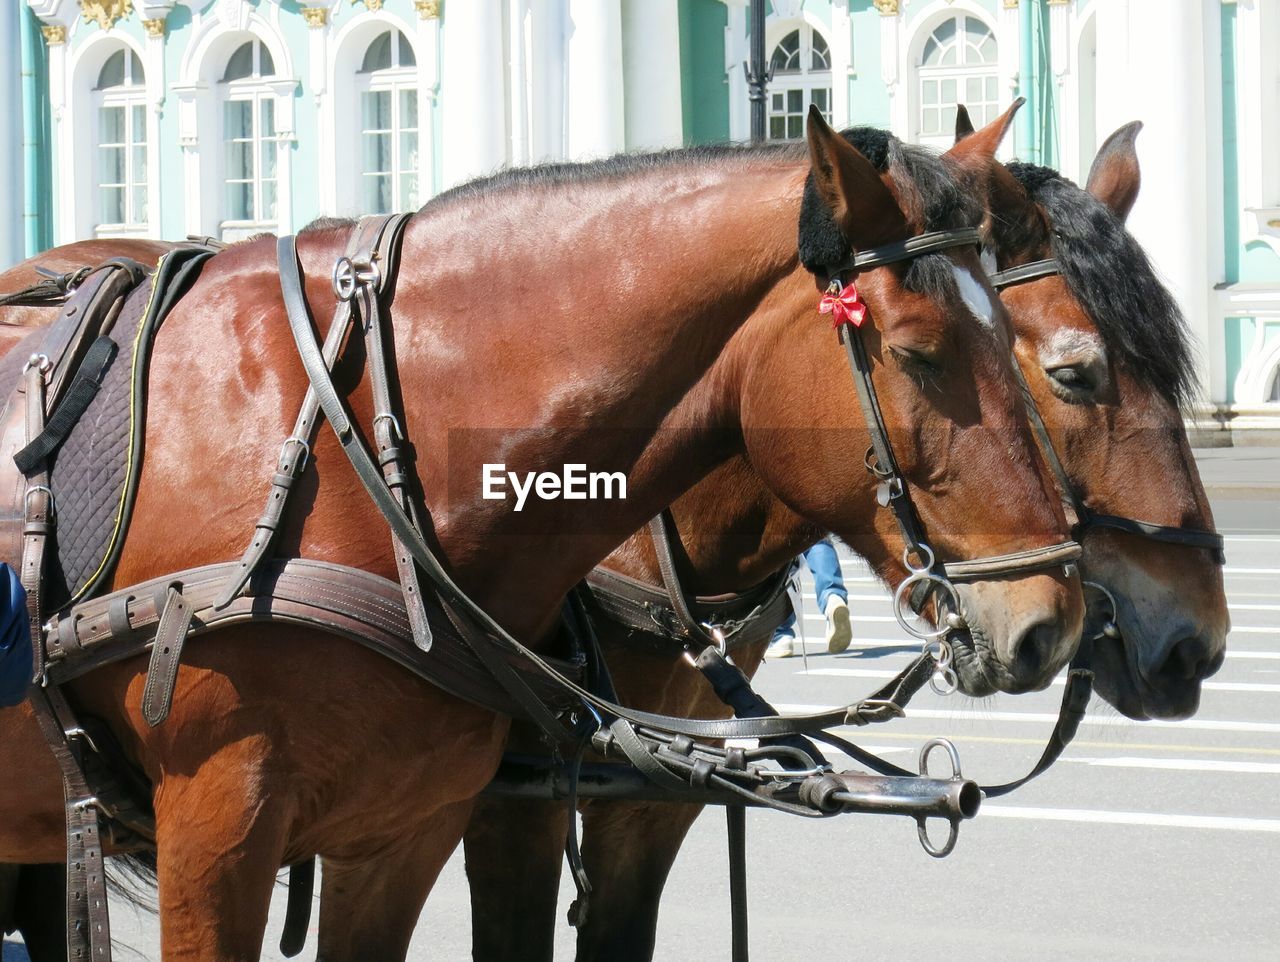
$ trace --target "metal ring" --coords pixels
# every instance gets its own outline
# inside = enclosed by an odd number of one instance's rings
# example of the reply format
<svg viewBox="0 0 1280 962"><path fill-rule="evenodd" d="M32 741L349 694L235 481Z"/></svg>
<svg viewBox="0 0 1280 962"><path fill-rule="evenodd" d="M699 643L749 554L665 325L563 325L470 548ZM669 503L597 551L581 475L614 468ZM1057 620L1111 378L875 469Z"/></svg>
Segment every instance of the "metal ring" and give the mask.
<svg viewBox="0 0 1280 962"><path fill-rule="evenodd" d="M302 457L296 469L299 473L304 470L309 460L310 454L310 448L308 442L299 437L291 435L285 439L282 445L280 453L279 460L283 461L285 456L285 451L290 444L298 444L302 449Z"/></svg>
<svg viewBox="0 0 1280 962"><path fill-rule="evenodd" d="M332 275L332 284L335 295L339 301L350 301L354 295L357 285L357 277L354 264L350 258L344 255L335 260Z"/></svg>
<svg viewBox="0 0 1280 962"><path fill-rule="evenodd" d="M908 545L904 548L902 557L904 566L913 574L923 574L931 571L935 563L935 556L932 550L926 543L921 542L914 545ZM919 554L924 561L923 565L917 566L912 564L911 560L912 554Z"/></svg>
<svg viewBox="0 0 1280 962"><path fill-rule="evenodd" d="M911 624L903 614L903 603L905 595L915 583L927 581L939 584L947 591L957 611L959 610L959 599L951 582L938 575L926 571L914 573L902 582L895 591L893 611L898 624L909 634L921 640L928 640L940 637L954 630L943 619L941 628L926 632Z"/></svg>
<svg viewBox="0 0 1280 962"><path fill-rule="evenodd" d="M26 374L30 368L35 367L42 373L47 372L51 366L50 358L45 354L41 353L32 353L22 369L22 374Z"/></svg>
<svg viewBox="0 0 1280 962"><path fill-rule="evenodd" d="M949 819L950 829L946 843L940 848L935 847L929 837L926 818L917 818L918 837L924 851L933 858L941 859L949 855L954 849L958 839L959 825L959 819Z"/></svg>
<svg viewBox="0 0 1280 962"><path fill-rule="evenodd" d="M376 427L379 421L385 420L390 422L395 436L401 440L405 439L400 424L395 415L388 413L381 413L374 416L372 423Z"/></svg>
<svg viewBox="0 0 1280 962"><path fill-rule="evenodd" d="M930 676L929 687L937 694L945 697L953 694L959 690L959 678L954 670L950 666L938 669Z"/></svg>
<svg viewBox="0 0 1280 962"><path fill-rule="evenodd" d="M958 750L948 738L937 737L930 740L923 745L920 752L918 769L920 777L931 777L929 771L928 764L931 754L938 749L944 750L948 755L951 764L952 772L949 778L955 780L963 778Z"/></svg>
<svg viewBox="0 0 1280 962"><path fill-rule="evenodd" d="M702 625L715 642L717 650L723 655L727 656L727 642L725 633L721 626L712 624L708 622L703 622Z"/></svg>
<svg viewBox="0 0 1280 962"><path fill-rule="evenodd" d="M925 642L922 646L922 654L930 655L934 660L936 670L942 670L953 665L954 657L953 649L946 639L936 638ZM936 645L937 651L933 651Z"/></svg>
<svg viewBox="0 0 1280 962"><path fill-rule="evenodd" d="M1106 597L1111 609L1111 612L1099 634L1094 636L1095 639L1104 636L1115 639L1119 639L1121 635L1115 620L1118 616L1118 610L1114 595L1102 583L1087 581L1082 581L1082 586L1096 589Z"/></svg>

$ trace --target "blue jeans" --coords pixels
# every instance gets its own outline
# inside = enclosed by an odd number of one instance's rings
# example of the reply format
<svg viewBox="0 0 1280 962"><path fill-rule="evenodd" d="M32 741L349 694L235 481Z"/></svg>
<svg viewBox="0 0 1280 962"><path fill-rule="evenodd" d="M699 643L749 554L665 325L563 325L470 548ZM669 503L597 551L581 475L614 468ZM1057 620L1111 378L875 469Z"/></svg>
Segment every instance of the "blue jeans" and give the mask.
<svg viewBox="0 0 1280 962"><path fill-rule="evenodd" d="M813 576L819 610L825 611L829 597L836 596L847 602L848 595L842 579L840 564L836 550L828 538L818 542L805 551L802 555ZM787 619L775 632L773 641L784 635L794 635L796 614L794 610Z"/></svg>

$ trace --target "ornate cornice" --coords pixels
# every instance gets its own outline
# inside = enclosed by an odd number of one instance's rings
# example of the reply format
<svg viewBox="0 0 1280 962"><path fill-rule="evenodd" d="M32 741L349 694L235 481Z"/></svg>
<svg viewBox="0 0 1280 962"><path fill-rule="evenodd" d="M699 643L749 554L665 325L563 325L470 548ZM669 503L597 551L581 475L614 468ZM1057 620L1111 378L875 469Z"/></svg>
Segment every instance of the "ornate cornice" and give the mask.
<svg viewBox="0 0 1280 962"><path fill-rule="evenodd" d="M415 0L414 5L418 13L420 19L425 20L439 19L441 15L441 0Z"/></svg>
<svg viewBox="0 0 1280 962"><path fill-rule="evenodd" d="M370 11L377 11L383 8L383 0L351 0L352 5L362 4Z"/></svg>
<svg viewBox="0 0 1280 962"><path fill-rule="evenodd" d="M881 15L886 17L899 15L899 0L873 0L874 5Z"/></svg>
<svg viewBox="0 0 1280 962"><path fill-rule="evenodd" d="M301 12L305 20L309 27L314 29L324 27L328 22L328 16L329 12L327 7L315 6L309 7L302 7Z"/></svg>
<svg viewBox="0 0 1280 962"><path fill-rule="evenodd" d="M56 25L48 25L42 26L41 31L48 46L56 46L65 44L67 37L67 28L63 25L58 24Z"/></svg>
<svg viewBox="0 0 1280 962"><path fill-rule="evenodd" d="M147 37L152 38L163 38L166 33L167 20L163 17L158 18L144 19L142 23Z"/></svg>
<svg viewBox="0 0 1280 962"><path fill-rule="evenodd" d="M108 30L112 28L116 22L133 12L132 0L80 0L82 15L85 22L97 22L101 29Z"/></svg>

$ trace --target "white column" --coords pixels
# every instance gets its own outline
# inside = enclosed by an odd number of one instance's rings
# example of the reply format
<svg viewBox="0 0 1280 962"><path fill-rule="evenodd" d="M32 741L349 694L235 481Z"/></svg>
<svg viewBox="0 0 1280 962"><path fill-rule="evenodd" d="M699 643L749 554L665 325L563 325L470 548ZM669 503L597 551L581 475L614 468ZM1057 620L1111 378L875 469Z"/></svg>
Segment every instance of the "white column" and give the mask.
<svg viewBox="0 0 1280 962"><path fill-rule="evenodd" d="M1207 129L1205 41L1201 0L1127 0L1128 71L1125 85L1112 84L1110 23L1103 20L1108 3L1100 5L1098 27L1099 57L1099 114L1104 135L1129 119L1143 119L1145 126L1136 143L1144 182L1129 224L1184 311L1200 344L1201 378L1212 400L1223 401L1223 356L1219 320L1210 318L1210 264L1207 186L1209 171L1207 149L1220 149L1221 132Z"/></svg>
<svg viewBox="0 0 1280 962"><path fill-rule="evenodd" d="M848 0L835 0L831 8L832 28L830 40L830 52L832 79L832 121L836 129L844 129L857 121L851 117L849 90L852 67L852 51L851 20Z"/></svg>
<svg viewBox="0 0 1280 962"><path fill-rule="evenodd" d="M531 38L529 53L530 77L529 117L530 121L530 159L534 162L562 159L565 155L565 92L566 70L565 58L567 14L565 7L566 0L529 0L531 21L529 34Z"/></svg>
<svg viewBox="0 0 1280 962"><path fill-rule="evenodd" d="M0 55L9 66L7 82L0 88L0 143L7 145L0 152L0 271L24 259L24 213L23 164L24 160L21 85L18 81L21 61L19 15L26 15L26 9L16 4L2 4L0 8Z"/></svg>
<svg viewBox="0 0 1280 962"><path fill-rule="evenodd" d="M607 156L625 148L621 20L620 0L569 0L567 103L567 135L568 157L578 159Z"/></svg>
<svg viewBox="0 0 1280 962"><path fill-rule="evenodd" d="M998 47L999 109L1004 110L1018 94L1019 87L1021 46L1020 42L1019 9L1002 4L998 14L996 35ZM998 153L1001 159L1012 159L1024 145L1017 143L1017 121L1003 142ZM1024 105L1023 110L1030 109Z"/></svg>
<svg viewBox="0 0 1280 962"><path fill-rule="evenodd" d="M745 141L750 139L750 112L749 95L744 64L749 58L746 0L726 0L727 12L727 53L726 58L730 111L730 139L734 141Z"/></svg>
<svg viewBox="0 0 1280 962"><path fill-rule="evenodd" d="M466 0L446 5L442 27L442 151L443 187L449 187L502 166L507 158L505 93L503 79L502 6L500 0Z"/></svg>
<svg viewBox="0 0 1280 962"><path fill-rule="evenodd" d="M625 98L625 139L627 148L655 149L680 146L683 140L679 19L678 0L622 0L622 31Z"/></svg>

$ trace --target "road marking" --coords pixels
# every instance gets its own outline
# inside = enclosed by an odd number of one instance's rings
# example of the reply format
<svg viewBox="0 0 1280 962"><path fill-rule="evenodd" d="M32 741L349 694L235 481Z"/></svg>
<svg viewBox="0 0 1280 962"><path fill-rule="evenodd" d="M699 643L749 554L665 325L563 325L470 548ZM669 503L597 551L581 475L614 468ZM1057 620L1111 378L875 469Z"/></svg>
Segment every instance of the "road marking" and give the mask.
<svg viewBox="0 0 1280 962"><path fill-rule="evenodd" d="M1224 816L1208 816L1082 809L1044 808L987 803L982 805L978 817L989 817L1145 826L1273 833L1280 833L1280 819L1259 819Z"/></svg>
<svg viewBox="0 0 1280 962"><path fill-rule="evenodd" d="M825 668L802 669L796 674L883 679L896 677L898 673L890 669ZM1280 684L1266 683L1251 683L1206 681L1202 683L1203 690L1280 694ZM1054 679L1053 684L1060 686L1065 684L1065 677L1061 675Z"/></svg>
<svg viewBox="0 0 1280 962"><path fill-rule="evenodd" d="M1172 728L1186 730L1280 734L1280 723L1198 719L1194 718L1178 721L1151 720L1140 722L1114 715L1091 715L1084 722L1089 726L1133 729L1140 725L1151 728ZM970 722L995 722L1051 724L1057 721L1057 713L996 711L976 707L972 710L910 708L905 716L909 719L951 720ZM814 713L831 710L831 706L804 704L777 704L779 712Z"/></svg>
<svg viewBox="0 0 1280 962"><path fill-rule="evenodd" d="M1088 765L1092 767L1110 767L1205 772L1280 774L1280 763L1176 758L1165 759L1124 756L1109 758L1093 758L1064 756L1061 761Z"/></svg>
<svg viewBox="0 0 1280 962"><path fill-rule="evenodd" d="M1224 655L1230 659L1280 660L1280 652L1256 651L1232 650L1227 650Z"/></svg>
<svg viewBox="0 0 1280 962"><path fill-rule="evenodd" d="M1197 752L1232 755L1237 754L1272 757L1280 757L1280 748L1146 743L1124 741L1116 742L1075 739L1072 743L1072 749L1110 749L1126 751L1160 751ZM962 734L953 737L952 741L961 747L971 744L1014 745L1043 746L1044 738L1023 738L1004 736L985 736ZM875 734L875 738L910 741L918 745L924 744L925 736L898 732L881 732Z"/></svg>

